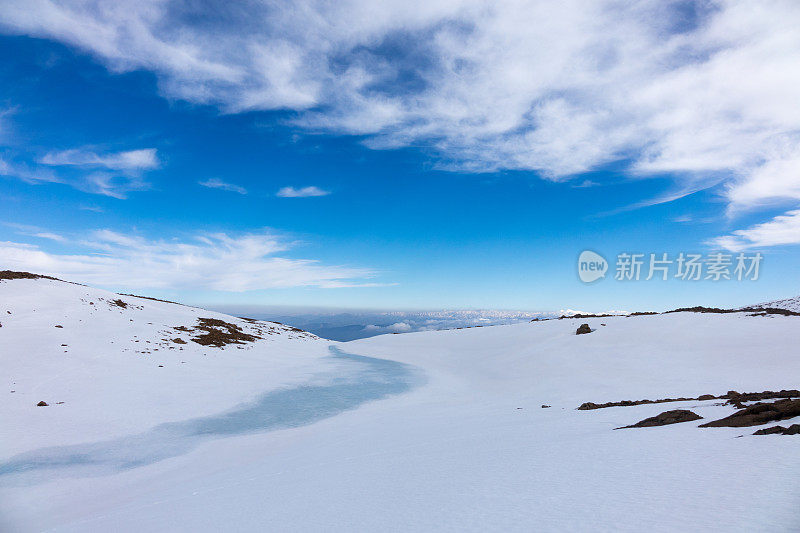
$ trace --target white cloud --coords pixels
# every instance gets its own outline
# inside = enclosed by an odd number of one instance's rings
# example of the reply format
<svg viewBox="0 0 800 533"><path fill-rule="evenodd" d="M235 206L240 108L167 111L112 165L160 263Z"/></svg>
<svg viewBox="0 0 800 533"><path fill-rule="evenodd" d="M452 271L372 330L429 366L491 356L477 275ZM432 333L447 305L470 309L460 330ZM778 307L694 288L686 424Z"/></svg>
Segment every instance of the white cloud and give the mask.
<svg viewBox="0 0 800 533"><path fill-rule="evenodd" d="M158 0L122 0L114 3L32 0L0 4L0 26L7 32L56 39L92 53L115 72L146 68L156 73L165 96L218 106L225 111L287 109L296 111L292 122L309 130L364 136L366 145L376 148L414 146L429 150L440 168L480 172L507 169L533 170L554 181L613 162L621 162L633 176L676 174L680 191L693 191L721 181L732 212L773 202L800 202L800 111L796 93L800 82L800 3L794 0L740 0L619 2L615 0L547 2L543 1L431 0L250 2L245 10L233 3L216 5L213 19L204 3L171 3Z"/></svg>
<svg viewBox="0 0 800 533"><path fill-rule="evenodd" d="M63 181L50 169L46 168L32 168L28 165L0 159L0 175L3 176L13 177L32 184L41 183L59 183Z"/></svg>
<svg viewBox="0 0 800 533"><path fill-rule="evenodd" d="M92 53L115 71L147 68L157 73L166 96L222 106L227 112L254 109L291 109L305 111L296 122L311 128L368 136L367 143L376 147L423 145L437 152L442 166L470 170L533 169L556 180L618 159L633 158L633 169L646 173L679 171L691 175L720 171L737 173L742 184L774 160L777 144L787 144L794 154L800 148L800 109L795 102L800 73L796 67L800 51L800 4L791 0L690 2L542 1L493 2L470 0L339 1L253 2L244 10L221 4L212 21L202 5L172 4L154 0L119 1L112 5L71 1L33 0L24 4L6 3L0 8L5 31L62 40ZM730 192L732 202L749 202L751 197Z"/></svg>
<svg viewBox="0 0 800 533"><path fill-rule="evenodd" d="M39 232L32 235L36 237L49 240L62 243L69 241L64 236L50 232Z"/></svg>
<svg viewBox="0 0 800 533"><path fill-rule="evenodd" d="M330 192L321 189L315 186L308 186L297 189L293 187L289 186L280 189L276 194L276 196L281 197L293 198L302 197L315 197L328 195Z"/></svg>
<svg viewBox="0 0 800 533"><path fill-rule="evenodd" d="M232 192L235 192L243 195L247 194L247 190L243 187L234 184L228 183L222 180L216 178L212 178L204 181L198 182L198 184L204 187L210 188L214 188Z"/></svg>
<svg viewBox="0 0 800 533"><path fill-rule="evenodd" d="M129 290L150 288L200 290L241 291L296 287L318 287L327 288L373 286L377 284L362 281L374 275L370 269L325 265L313 260L288 258L280 255L291 248L291 244L270 233L250 234L234 237L219 233L199 235L190 242L149 240L139 236L123 234L107 230L98 230L82 244L88 251L83 254L58 254L48 252L35 245L12 242L0 242L0 262L5 268L35 272L94 285Z"/></svg>
<svg viewBox="0 0 800 533"><path fill-rule="evenodd" d="M143 190L149 188L149 184L137 173L123 173L117 174L106 172L92 172L70 183L75 187L86 192L107 196L119 199L123 199L127 198L127 194L132 191Z"/></svg>
<svg viewBox="0 0 800 533"><path fill-rule="evenodd" d="M39 163L52 166L100 167L115 170L148 170L158 168L159 162L156 149L151 148L100 154L90 150L74 149L47 153L40 159Z"/></svg>
<svg viewBox="0 0 800 533"><path fill-rule="evenodd" d="M750 248L792 244L800 244L800 210L794 210L778 216L770 221L753 226L749 228L735 231L731 234L713 239L709 244L734 251L738 251Z"/></svg>
<svg viewBox="0 0 800 533"><path fill-rule="evenodd" d="M122 199L126 198L129 192L146 189L150 186L143 178L144 172L158 168L160 164L156 149L149 148L125 151L101 153L84 149L73 149L48 153L39 159L38 166L0 160L0 175L11 176L30 183L50 182L67 184L86 192Z"/></svg>

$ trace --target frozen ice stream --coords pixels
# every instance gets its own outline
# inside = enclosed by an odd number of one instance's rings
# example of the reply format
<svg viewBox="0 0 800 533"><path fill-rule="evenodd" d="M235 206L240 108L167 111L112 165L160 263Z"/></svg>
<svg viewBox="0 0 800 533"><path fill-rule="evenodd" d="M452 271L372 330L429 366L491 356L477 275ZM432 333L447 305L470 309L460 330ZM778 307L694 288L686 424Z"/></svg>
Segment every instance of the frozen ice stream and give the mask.
<svg viewBox="0 0 800 533"><path fill-rule="evenodd" d="M20 454L0 464L0 479L9 482L27 484L50 478L54 475L83 476L100 475L143 466L186 453L204 441L229 436L248 434L308 425L368 402L405 392L423 380L419 371L414 367L398 362L350 354L331 345L331 357L345 363L350 371L342 376L330 376L323 384L303 385L292 388L274 390L264 394L254 401L218 414L159 425L143 433L99 442L44 448Z"/></svg>

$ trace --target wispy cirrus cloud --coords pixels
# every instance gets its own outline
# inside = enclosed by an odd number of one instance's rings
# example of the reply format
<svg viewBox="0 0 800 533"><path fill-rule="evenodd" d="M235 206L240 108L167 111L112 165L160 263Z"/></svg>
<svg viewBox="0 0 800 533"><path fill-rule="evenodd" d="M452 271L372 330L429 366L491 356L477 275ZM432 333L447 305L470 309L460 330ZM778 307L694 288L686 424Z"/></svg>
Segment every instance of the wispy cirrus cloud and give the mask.
<svg viewBox="0 0 800 533"><path fill-rule="evenodd" d="M126 198L130 192L149 188L149 184L144 178L144 173L161 167L155 148L106 152L80 148L48 152L34 163L30 163L0 160L0 175L14 177L29 183L61 183L70 185L86 192L122 199Z"/></svg>
<svg viewBox="0 0 800 533"><path fill-rule="evenodd" d="M226 191L235 192L244 195L248 193L247 189L238 185L232 184L216 178L212 178L207 180L198 182L198 184L204 187L224 190Z"/></svg>
<svg viewBox="0 0 800 533"><path fill-rule="evenodd" d="M102 153L84 149L73 149L61 151L49 152L38 161L42 164L50 166L64 166L97 167L115 170L150 170L160 167L156 149L149 148L125 151Z"/></svg>
<svg viewBox="0 0 800 533"><path fill-rule="evenodd" d="M87 252L67 254L49 252L36 245L16 242L0 242L0 263L6 268L36 272L90 284L119 289L142 289L207 290L237 292L268 289L299 287L339 288L381 285L367 280L377 275L372 269L323 264L316 260L290 258L285 255L295 244L273 234L264 232L231 236L223 233L199 234L187 241L173 240L154 240L108 230L96 230L79 243ZM43 239L51 238L44 234L39 234Z"/></svg>
<svg viewBox="0 0 800 533"><path fill-rule="evenodd" d="M315 186L309 186L298 188L287 186L278 190L275 196L289 198L314 197L325 196L330 194L330 192L319 188Z"/></svg>

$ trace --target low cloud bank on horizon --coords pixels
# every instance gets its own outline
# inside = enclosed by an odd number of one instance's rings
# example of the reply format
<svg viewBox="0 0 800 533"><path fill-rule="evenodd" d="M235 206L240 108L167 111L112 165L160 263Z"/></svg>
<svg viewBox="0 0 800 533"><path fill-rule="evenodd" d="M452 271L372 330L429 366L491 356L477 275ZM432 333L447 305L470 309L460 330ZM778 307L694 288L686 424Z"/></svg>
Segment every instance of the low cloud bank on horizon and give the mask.
<svg viewBox="0 0 800 533"><path fill-rule="evenodd" d="M5 268L55 276L66 280L119 289L183 289L237 292L280 288L309 287L331 288L381 286L366 280L376 275L369 269L321 264L314 260L289 258L278 255L291 249L294 245L270 233L248 234L233 237L222 233L197 235L189 242L156 240L104 230L92 232L90 238L74 243L87 250L85 254L63 254L47 252L35 245L12 242L0 242L0 263ZM61 242L70 241L67 237L50 233L32 235Z"/></svg>

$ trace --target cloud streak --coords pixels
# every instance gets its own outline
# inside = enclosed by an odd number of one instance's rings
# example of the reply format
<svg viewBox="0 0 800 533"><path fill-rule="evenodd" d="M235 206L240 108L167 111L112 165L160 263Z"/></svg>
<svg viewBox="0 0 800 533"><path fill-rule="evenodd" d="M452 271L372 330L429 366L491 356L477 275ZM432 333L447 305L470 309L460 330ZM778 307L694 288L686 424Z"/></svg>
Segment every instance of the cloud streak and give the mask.
<svg viewBox="0 0 800 533"><path fill-rule="evenodd" d="M67 184L86 192L121 199L127 198L128 192L147 189L149 185L143 177L145 172L159 168L161 164L157 156L157 150L153 148L104 153L81 148L50 152L39 158L37 164L31 165L0 159L0 175L11 176L31 184L44 183L58 183Z"/></svg>
<svg viewBox="0 0 800 533"><path fill-rule="evenodd" d="M115 170L150 170L160 167L155 148L133 150L100 154L93 151L81 149L73 149L48 153L40 159L40 163L49 166L64 166L97 167Z"/></svg>
<svg viewBox="0 0 800 533"><path fill-rule="evenodd" d="M243 187L233 184L224 181L216 178L212 178L207 180L199 182L197 183L203 187L210 188L219 189L231 192L235 192L244 195L246 195L248 191Z"/></svg>
<svg viewBox="0 0 800 533"><path fill-rule="evenodd" d="M713 239L709 244L733 251L738 251L750 248L766 247L782 245L800 244L800 210L794 210L778 216L770 221L753 226L749 228L735 231L731 234Z"/></svg>
<svg viewBox="0 0 800 533"><path fill-rule="evenodd" d="M275 195L279 197L290 198L313 197L325 196L330 194L330 192L321 189L315 186L309 186L300 188L296 188L289 186L280 189Z"/></svg>
<svg viewBox="0 0 800 533"><path fill-rule="evenodd" d="M316 260L290 258L285 255L294 245L270 233L256 233L233 236L221 233L198 235L188 242L154 240L107 230L98 230L80 244L87 252L80 254L66 254L50 253L35 245L15 242L0 242L0 262L7 268L51 275L64 279L122 290L150 289L205 290L236 292L297 287L341 288L379 285L366 280L376 274L370 269L322 264ZM45 239L51 234L39 234Z"/></svg>

